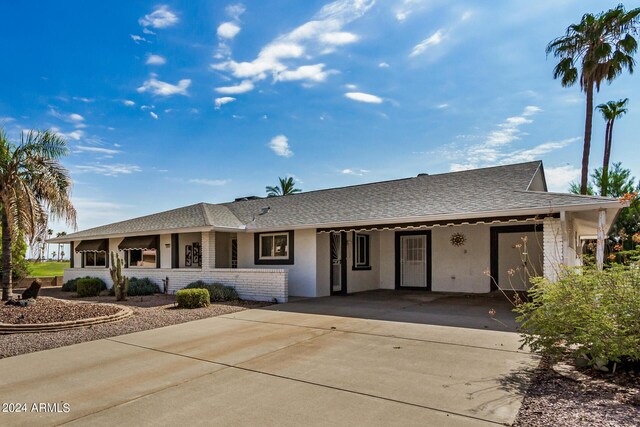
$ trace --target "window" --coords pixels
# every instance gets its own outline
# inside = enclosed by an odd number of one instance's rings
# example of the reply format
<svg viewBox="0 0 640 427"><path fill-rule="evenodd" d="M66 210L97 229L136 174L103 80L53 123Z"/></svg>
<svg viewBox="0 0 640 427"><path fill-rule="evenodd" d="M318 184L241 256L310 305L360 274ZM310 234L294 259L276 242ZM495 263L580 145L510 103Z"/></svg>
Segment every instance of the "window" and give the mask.
<svg viewBox="0 0 640 427"><path fill-rule="evenodd" d="M255 236L255 258L254 262L259 265L280 264L293 264L293 231L285 231L287 232L264 233L257 233Z"/></svg>
<svg viewBox="0 0 640 427"><path fill-rule="evenodd" d="M106 252L99 252L89 251L87 252L83 252L84 262L84 267L106 267Z"/></svg>
<svg viewBox="0 0 640 427"><path fill-rule="evenodd" d="M156 249L132 249L126 251L127 255L127 263L128 267L145 267L156 268L157 264L157 254Z"/></svg>
<svg viewBox="0 0 640 427"><path fill-rule="evenodd" d="M353 270L371 270L370 261L370 236L366 234L356 233L354 231L353 236Z"/></svg>

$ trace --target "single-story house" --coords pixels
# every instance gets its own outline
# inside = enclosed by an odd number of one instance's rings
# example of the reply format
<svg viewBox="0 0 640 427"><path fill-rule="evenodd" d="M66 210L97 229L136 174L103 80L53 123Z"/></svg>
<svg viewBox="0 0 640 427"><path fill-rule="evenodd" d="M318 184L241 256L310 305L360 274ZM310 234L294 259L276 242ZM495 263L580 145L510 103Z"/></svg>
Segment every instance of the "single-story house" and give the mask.
<svg viewBox="0 0 640 427"><path fill-rule="evenodd" d="M605 236L623 205L618 199L548 192L542 162L533 162L438 174L421 174L410 178L328 189L270 198L247 197L220 204L201 203L81 231L50 240L54 243L71 243L71 268L65 270L65 280L87 276L102 277L109 285L109 252L118 252L125 261L124 274L130 277L148 277L172 293L196 280L227 284L235 287L241 297L246 299L287 301L289 296L316 297L378 289L407 289L440 292L485 293L500 288L525 289L529 284L528 273L554 278L560 265L579 265L582 241L599 237L600 254Z"/></svg>

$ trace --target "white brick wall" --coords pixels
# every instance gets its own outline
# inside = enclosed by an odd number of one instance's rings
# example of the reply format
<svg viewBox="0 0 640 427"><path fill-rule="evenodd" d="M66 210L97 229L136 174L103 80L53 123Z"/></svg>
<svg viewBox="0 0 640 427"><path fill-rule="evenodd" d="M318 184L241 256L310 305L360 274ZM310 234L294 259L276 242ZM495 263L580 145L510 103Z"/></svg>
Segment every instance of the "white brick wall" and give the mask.
<svg viewBox="0 0 640 427"><path fill-rule="evenodd" d="M148 277L163 290L163 279L169 277L169 292L174 293L188 284L197 280L202 280L209 283L220 283L234 287L241 298L246 300L271 301L276 298L278 302L286 302L288 298L288 271L284 269L213 269L206 271L199 269L123 269L124 276L141 278ZM105 281L110 288L112 284L109 271L105 268L74 268L64 270L64 281L88 276L93 277L98 277Z"/></svg>
<svg viewBox="0 0 640 427"><path fill-rule="evenodd" d="M544 259L543 266L544 276L552 281L557 279L558 274L562 264L564 263L563 256L563 239L560 219L548 217L543 219L543 225L544 229L543 234L543 241Z"/></svg>

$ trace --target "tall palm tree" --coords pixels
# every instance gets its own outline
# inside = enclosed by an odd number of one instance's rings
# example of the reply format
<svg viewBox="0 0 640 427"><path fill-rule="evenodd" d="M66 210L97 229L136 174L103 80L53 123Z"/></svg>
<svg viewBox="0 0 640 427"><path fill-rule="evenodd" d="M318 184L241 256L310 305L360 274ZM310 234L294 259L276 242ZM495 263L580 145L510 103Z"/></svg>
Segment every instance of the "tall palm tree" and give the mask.
<svg viewBox="0 0 640 427"><path fill-rule="evenodd" d="M60 257L64 255L64 251L62 250L64 248L64 244L58 243L58 257L57 261L60 261ZM56 237L63 237L67 235L68 234L64 231L56 233Z"/></svg>
<svg viewBox="0 0 640 427"><path fill-rule="evenodd" d="M279 177L279 186L266 186L267 197L273 197L294 194L302 191L299 189L295 188L295 183L292 177L287 177L285 178Z"/></svg>
<svg viewBox="0 0 640 427"><path fill-rule="evenodd" d="M2 235L2 300L8 300L12 294L12 245L14 238L20 234L32 239L36 236L44 237L47 233L46 226L49 218L65 220L67 224L75 227L76 212L70 200L71 180L67 170L61 165L60 160L68 151L65 141L51 131L22 132L19 143L15 144L10 142L5 132L0 129L0 211Z"/></svg>
<svg viewBox="0 0 640 427"><path fill-rule="evenodd" d="M613 126L616 118L620 117L627 113L627 108L628 98L617 101L610 101L604 104L601 104L596 107L601 113L606 123L605 142L602 172L601 177L602 181L601 188L602 189L601 196L607 196L608 178L608 174L611 150L613 131Z"/></svg>
<svg viewBox="0 0 640 427"><path fill-rule="evenodd" d="M45 252L46 254L46 259L48 262L50 255L49 250L50 252L50 247L49 243L45 240L43 244L46 248ZM54 231L52 229L48 228L47 231L47 235L49 239L52 237Z"/></svg>
<svg viewBox="0 0 640 427"><path fill-rule="evenodd" d="M594 88L598 92L603 81L611 82L626 69L632 74L635 63L633 56L637 50L638 45L634 36L638 30L640 7L627 12L622 4L615 8L597 15L585 14L579 23L570 25L565 35L550 42L546 49L547 55L552 54L560 60L554 69L554 79L560 78L563 87L572 86L579 81L581 90L586 94L586 114L580 192L586 195L588 183L588 171L592 129Z"/></svg>

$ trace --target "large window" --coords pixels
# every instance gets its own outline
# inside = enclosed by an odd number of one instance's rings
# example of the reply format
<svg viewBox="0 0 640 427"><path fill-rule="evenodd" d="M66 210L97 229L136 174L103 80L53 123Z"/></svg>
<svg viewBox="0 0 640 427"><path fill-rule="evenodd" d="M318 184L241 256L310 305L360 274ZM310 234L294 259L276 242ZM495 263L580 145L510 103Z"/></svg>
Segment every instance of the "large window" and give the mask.
<svg viewBox="0 0 640 427"><path fill-rule="evenodd" d="M367 234L355 233L354 231L353 236L353 270L371 270L370 259L370 236Z"/></svg>
<svg viewBox="0 0 640 427"><path fill-rule="evenodd" d="M293 231L284 231L286 232L265 233L255 234L255 264L293 264Z"/></svg>
<svg viewBox="0 0 640 427"><path fill-rule="evenodd" d="M154 249L132 249L126 251L126 254L128 262L128 267L141 267L156 268L157 264L157 251Z"/></svg>
<svg viewBox="0 0 640 427"><path fill-rule="evenodd" d="M83 252L84 262L84 267L106 267L106 252L96 252L90 251L92 252Z"/></svg>

